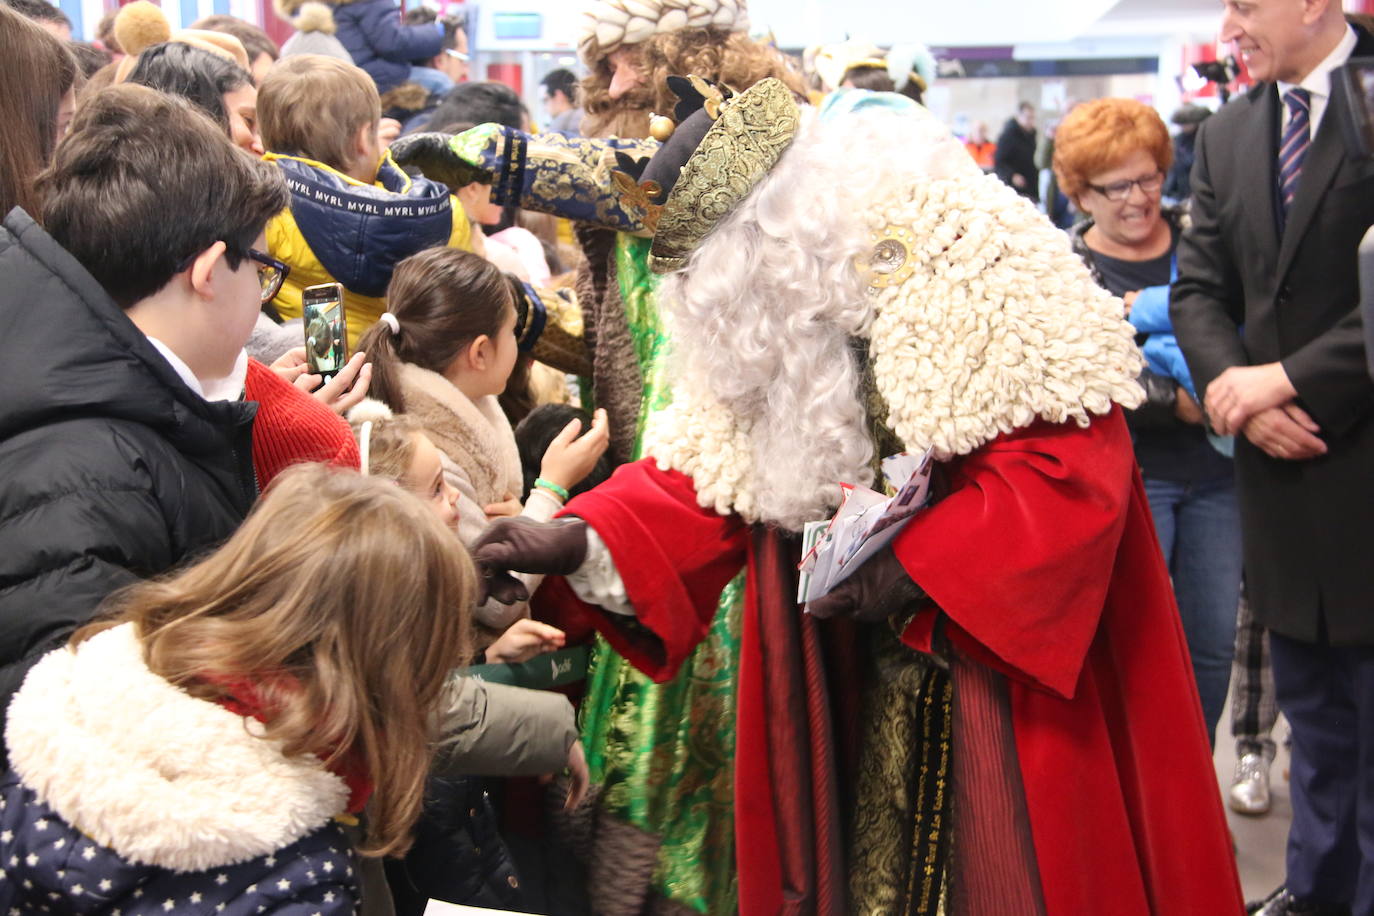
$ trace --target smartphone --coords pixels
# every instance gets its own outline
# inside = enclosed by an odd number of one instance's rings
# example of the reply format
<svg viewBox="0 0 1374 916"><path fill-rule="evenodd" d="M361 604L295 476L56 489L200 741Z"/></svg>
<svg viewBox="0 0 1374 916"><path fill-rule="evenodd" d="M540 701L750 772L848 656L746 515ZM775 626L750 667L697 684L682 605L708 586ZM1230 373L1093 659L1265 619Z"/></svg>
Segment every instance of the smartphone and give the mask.
<svg viewBox="0 0 1374 916"><path fill-rule="evenodd" d="M342 286L337 283L324 283L303 289L302 308L307 365L309 373L331 378L343 368L348 358L348 340Z"/></svg>

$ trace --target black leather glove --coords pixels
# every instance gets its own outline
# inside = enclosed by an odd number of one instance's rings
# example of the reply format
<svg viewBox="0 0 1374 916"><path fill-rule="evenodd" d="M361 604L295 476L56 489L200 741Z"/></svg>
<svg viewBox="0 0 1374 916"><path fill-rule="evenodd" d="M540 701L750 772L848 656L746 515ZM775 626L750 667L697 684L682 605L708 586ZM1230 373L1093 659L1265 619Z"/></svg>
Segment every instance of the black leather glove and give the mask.
<svg viewBox="0 0 1374 916"><path fill-rule="evenodd" d="M393 159L400 166L417 168L427 178L445 184L453 191L475 182L490 184L493 178L488 171L461 158L451 147L452 135L435 132L424 132L398 138L389 148Z"/></svg>
<svg viewBox="0 0 1374 916"><path fill-rule="evenodd" d="M568 517L548 522L537 522L520 516L494 520L472 545L470 552L482 576L482 591L479 602L489 597L505 605L528 599L528 590L510 573L515 572L543 575L567 575L577 570L585 562L587 550L587 523L581 519Z"/></svg>
<svg viewBox="0 0 1374 916"><path fill-rule="evenodd" d="M923 590L912 580L889 546L872 556L856 571L827 594L807 604L807 611L815 617L823 619L844 616L867 622L881 621L905 609L926 596Z"/></svg>

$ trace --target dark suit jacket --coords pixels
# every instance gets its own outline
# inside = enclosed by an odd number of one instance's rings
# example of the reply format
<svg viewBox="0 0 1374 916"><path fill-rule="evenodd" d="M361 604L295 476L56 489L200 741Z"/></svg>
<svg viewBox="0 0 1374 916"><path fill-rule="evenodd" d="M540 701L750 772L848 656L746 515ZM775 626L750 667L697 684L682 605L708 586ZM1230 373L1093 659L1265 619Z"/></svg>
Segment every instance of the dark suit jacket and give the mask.
<svg viewBox="0 0 1374 916"><path fill-rule="evenodd" d="M1374 162L1350 160L1341 141L1339 89L1333 84L1333 96L1305 158L1301 181L1281 236L1277 217L1276 162L1281 104L1274 84L1262 84L1206 121L1200 129L1192 178L1194 221L1178 247L1179 276L1172 293L1170 317L1200 393L1227 367L1281 362L1299 394L1300 405L1319 423L1330 452L1313 460L1292 462L1272 459L1238 435L1236 466L1245 542L1245 564L1250 602L1258 622L1290 637L1316 642L1323 625L1332 645L1374 645L1374 385L1366 369L1356 255L1361 238L1374 221ZM1374 56L1374 37L1360 30L1354 56Z"/></svg>

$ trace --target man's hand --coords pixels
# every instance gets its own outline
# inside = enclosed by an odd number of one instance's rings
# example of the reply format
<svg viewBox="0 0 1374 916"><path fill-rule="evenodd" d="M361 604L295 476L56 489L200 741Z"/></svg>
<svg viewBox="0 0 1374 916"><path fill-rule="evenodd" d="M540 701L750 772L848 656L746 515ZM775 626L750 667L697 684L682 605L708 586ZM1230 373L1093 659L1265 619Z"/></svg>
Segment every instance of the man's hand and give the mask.
<svg viewBox="0 0 1374 916"><path fill-rule="evenodd" d="M889 545L871 557L857 570L824 596L807 603L806 609L812 616L823 619L840 616L846 616L869 622L881 621L925 596L923 590L909 577Z"/></svg>
<svg viewBox="0 0 1374 916"><path fill-rule="evenodd" d="M496 520L489 525L471 546L470 553L482 576L480 602L490 597L505 605L528 599L528 593L523 584L511 575L512 571L544 575L567 575L579 569L585 561L587 550L587 523L581 519L569 517L547 522L537 522L521 517Z"/></svg>
<svg viewBox="0 0 1374 916"><path fill-rule="evenodd" d="M1305 411L1290 402L1282 407L1272 407L1255 414L1243 427L1243 434L1257 447L1273 458L1288 460L1305 460L1327 453L1327 445L1317 435L1321 428Z"/></svg>
<svg viewBox="0 0 1374 916"><path fill-rule="evenodd" d="M1270 408L1276 408L1296 398L1297 392L1280 363L1275 362L1256 366L1237 366L1228 369L1211 382L1205 393L1204 404L1213 429L1221 435L1237 435L1252 417Z"/></svg>

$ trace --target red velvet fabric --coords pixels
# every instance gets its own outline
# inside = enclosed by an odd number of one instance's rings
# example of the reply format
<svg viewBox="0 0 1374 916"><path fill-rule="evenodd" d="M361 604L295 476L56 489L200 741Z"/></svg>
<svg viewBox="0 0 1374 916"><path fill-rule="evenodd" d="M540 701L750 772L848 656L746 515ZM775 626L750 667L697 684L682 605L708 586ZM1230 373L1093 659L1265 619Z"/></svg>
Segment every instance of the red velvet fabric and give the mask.
<svg viewBox="0 0 1374 916"><path fill-rule="evenodd" d="M1169 912L1240 913L1242 898L1182 629L1120 410L1086 428L1042 423L1003 437L949 467L951 494L916 518L897 538L893 548L909 573L947 617L946 637L969 657L1007 673L1016 743L1045 903L1049 916L1105 911L1124 916ZM918 616L903 636L909 646L928 652L936 614Z"/></svg>
<svg viewBox="0 0 1374 916"><path fill-rule="evenodd" d="M941 502L919 515L893 543L900 561L946 616L945 635L969 658L1007 674L1015 739L1046 910L1050 916L1110 911L1115 914L1241 912L1241 895L1182 631L1119 409L1088 427L1040 423L1004 436L946 468L951 490ZM659 681L671 677L705 632L721 589L744 563L748 529L738 520L697 506L691 479L641 462L621 468L610 482L573 501L566 511L586 519L609 546L653 649L625 636L607 615L581 604L583 612L632 663ZM766 756L770 696L765 671L772 645L747 609L742 636L736 772L737 833L741 913L778 913L796 907L780 854L773 763ZM920 614L903 635L908 646L929 652L936 613ZM748 608L760 603L751 590Z"/></svg>
<svg viewBox="0 0 1374 916"><path fill-rule="evenodd" d="M736 516L723 516L698 506L692 480L679 472L661 470L649 459L621 466L607 482L573 499L560 514L583 517L608 545L639 621L657 640L653 647L631 637L610 616L581 605L611 645L637 668L659 683L669 680L705 636L716 611L721 591L745 565L749 528Z"/></svg>

